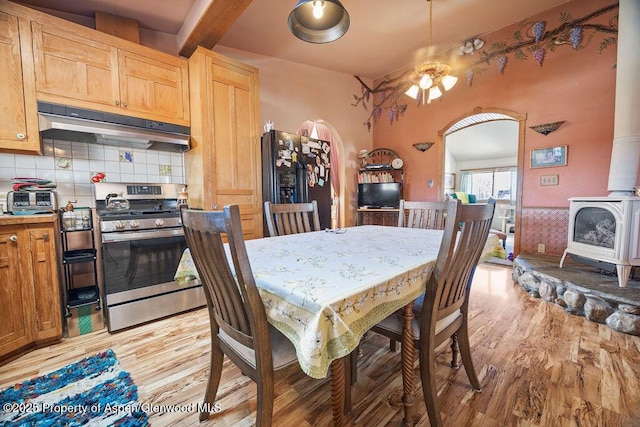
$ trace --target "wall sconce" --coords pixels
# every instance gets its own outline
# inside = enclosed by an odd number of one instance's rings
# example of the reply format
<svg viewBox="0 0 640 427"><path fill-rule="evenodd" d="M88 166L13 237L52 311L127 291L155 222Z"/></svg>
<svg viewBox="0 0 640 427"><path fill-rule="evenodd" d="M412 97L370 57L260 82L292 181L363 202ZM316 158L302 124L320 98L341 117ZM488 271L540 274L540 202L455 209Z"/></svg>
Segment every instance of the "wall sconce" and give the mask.
<svg viewBox="0 0 640 427"><path fill-rule="evenodd" d="M413 147L422 152L424 152L431 148L434 144L434 142L419 142L421 143L417 143L413 144Z"/></svg>
<svg viewBox="0 0 640 427"><path fill-rule="evenodd" d="M469 40L464 43L459 47L457 51L458 55L462 56L466 54L472 54L476 51L482 48L485 42L482 39L476 38Z"/></svg>
<svg viewBox="0 0 640 427"><path fill-rule="evenodd" d="M559 122L555 122L543 124L532 126L530 126L531 129L537 132L546 136L547 135L558 129L565 121L557 121Z"/></svg>
<svg viewBox="0 0 640 427"><path fill-rule="evenodd" d="M348 30L350 23L349 14L338 0L299 0L296 5L290 13L288 19L288 25L291 33L301 40L311 43L327 43L335 41L344 35Z"/></svg>

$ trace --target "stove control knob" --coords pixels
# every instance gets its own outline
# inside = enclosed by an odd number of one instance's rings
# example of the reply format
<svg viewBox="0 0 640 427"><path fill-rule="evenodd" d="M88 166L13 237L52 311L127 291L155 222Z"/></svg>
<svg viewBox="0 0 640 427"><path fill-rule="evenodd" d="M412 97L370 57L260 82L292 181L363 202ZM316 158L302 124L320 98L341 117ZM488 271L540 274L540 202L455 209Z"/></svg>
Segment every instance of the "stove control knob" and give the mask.
<svg viewBox="0 0 640 427"><path fill-rule="evenodd" d="M134 229L137 228L139 228L140 225L138 221L136 220L131 220L130 223L130 227Z"/></svg>
<svg viewBox="0 0 640 427"><path fill-rule="evenodd" d="M126 223L123 221L117 221L115 224L115 228L119 230L121 230L125 228L126 227Z"/></svg>
<svg viewBox="0 0 640 427"><path fill-rule="evenodd" d="M155 224L156 226L160 227L164 225L164 220L162 219L156 219Z"/></svg>

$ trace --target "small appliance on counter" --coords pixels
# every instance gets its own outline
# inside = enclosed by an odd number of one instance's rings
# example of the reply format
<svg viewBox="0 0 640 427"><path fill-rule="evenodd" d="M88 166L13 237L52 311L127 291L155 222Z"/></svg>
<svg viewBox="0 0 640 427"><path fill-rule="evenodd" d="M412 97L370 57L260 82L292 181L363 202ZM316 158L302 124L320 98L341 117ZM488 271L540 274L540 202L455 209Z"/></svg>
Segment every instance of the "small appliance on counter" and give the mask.
<svg viewBox="0 0 640 427"><path fill-rule="evenodd" d="M53 213L57 211L57 200L55 191L49 190L44 190L40 191L9 191L7 194L7 204L6 208L7 212L17 215L24 215L48 213Z"/></svg>

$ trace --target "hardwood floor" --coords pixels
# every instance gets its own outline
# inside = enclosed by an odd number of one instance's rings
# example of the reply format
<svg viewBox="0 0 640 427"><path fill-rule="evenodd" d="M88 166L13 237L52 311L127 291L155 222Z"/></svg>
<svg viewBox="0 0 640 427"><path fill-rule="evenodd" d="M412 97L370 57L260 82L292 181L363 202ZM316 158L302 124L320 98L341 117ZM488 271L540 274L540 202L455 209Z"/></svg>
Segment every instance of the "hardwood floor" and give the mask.
<svg viewBox="0 0 640 427"><path fill-rule="evenodd" d="M480 394L472 391L463 368L456 370L449 368L450 353L448 349L438 356L437 383L440 388L440 401L445 425L455 426L640 426L640 337L621 334L582 318L565 314L560 307L532 298L511 281L511 269L485 264L477 270L471 296L472 318L470 325L474 361L483 390ZM104 331L70 339L50 347L38 349L0 367L0 389L60 367L108 348L114 350L124 369L130 372L139 389L139 402L148 404L182 407L202 402L209 359L209 332L206 311L199 310L113 334ZM358 382L353 389L353 411L346 417L347 425L371 426L401 426L402 409L390 406L389 393L401 387L400 352L389 352L388 340L370 332L362 342L362 355L359 360ZM196 412L171 412L158 407L146 409L153 426L251 426L255 423L256 386L227 360L217 401L222 411L200 424ZM276 381L275 426L330 426L332 421L329 380L313 380L295 368L288 371ZM429 426L423 403L418 404L419 426ZM416 382L419 386L418 368L416 364ZM415 392L421 402L421 389Z"/></svg>

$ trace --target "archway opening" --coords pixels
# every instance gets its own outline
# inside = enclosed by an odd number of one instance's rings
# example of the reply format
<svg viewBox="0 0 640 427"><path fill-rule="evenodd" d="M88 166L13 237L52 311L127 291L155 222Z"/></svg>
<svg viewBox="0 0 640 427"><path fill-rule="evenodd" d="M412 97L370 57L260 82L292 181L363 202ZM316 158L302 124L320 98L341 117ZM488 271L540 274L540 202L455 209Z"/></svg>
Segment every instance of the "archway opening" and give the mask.
<svg viewBox="0 0 640 427"><path fill-rule="evenodd" d="M495 184L495 177L507 177L509 173L513 173L514 184L510 185L511 192L515 186L515 196L504 194L506 190L492 187L491 197L495 197L501 191L500 196L503 200L496 209L496 228L500 229L507 228L507 233L513 229L513 247L510 251L514 257L519 253L520 241L520 220L524 159L524 137L526 114L504 109L476 107L473 111L462 114L451 121L438 132L440 156L442 168L439 172L441 178L439 192L444 197L450 189L445 188L445 182L451 183L451 169L447 170L447 157L451 155L447 153L447 138L457 132L479 130L485 125L484 131L492 132L492 125L497 129L502 125L507 130L510 126L515 135L511 135L511 140L517 141L517 147L512 147L511 156L501 156L506 159L491 166L485 162L478 162L474 168L474 164L467 156L465 171L473 170L480 171L477 175L479 180ZM467 180L474 175L467 173L462 174L456 169L453 190L460 188L461 181ZM508 163L515 162L515 171L511 172ZM480 147L467 147L467 153L471 152ZM481 173L482 168L486 169L486 174ZM510 210L504 210L508 205Z"/></svg>

